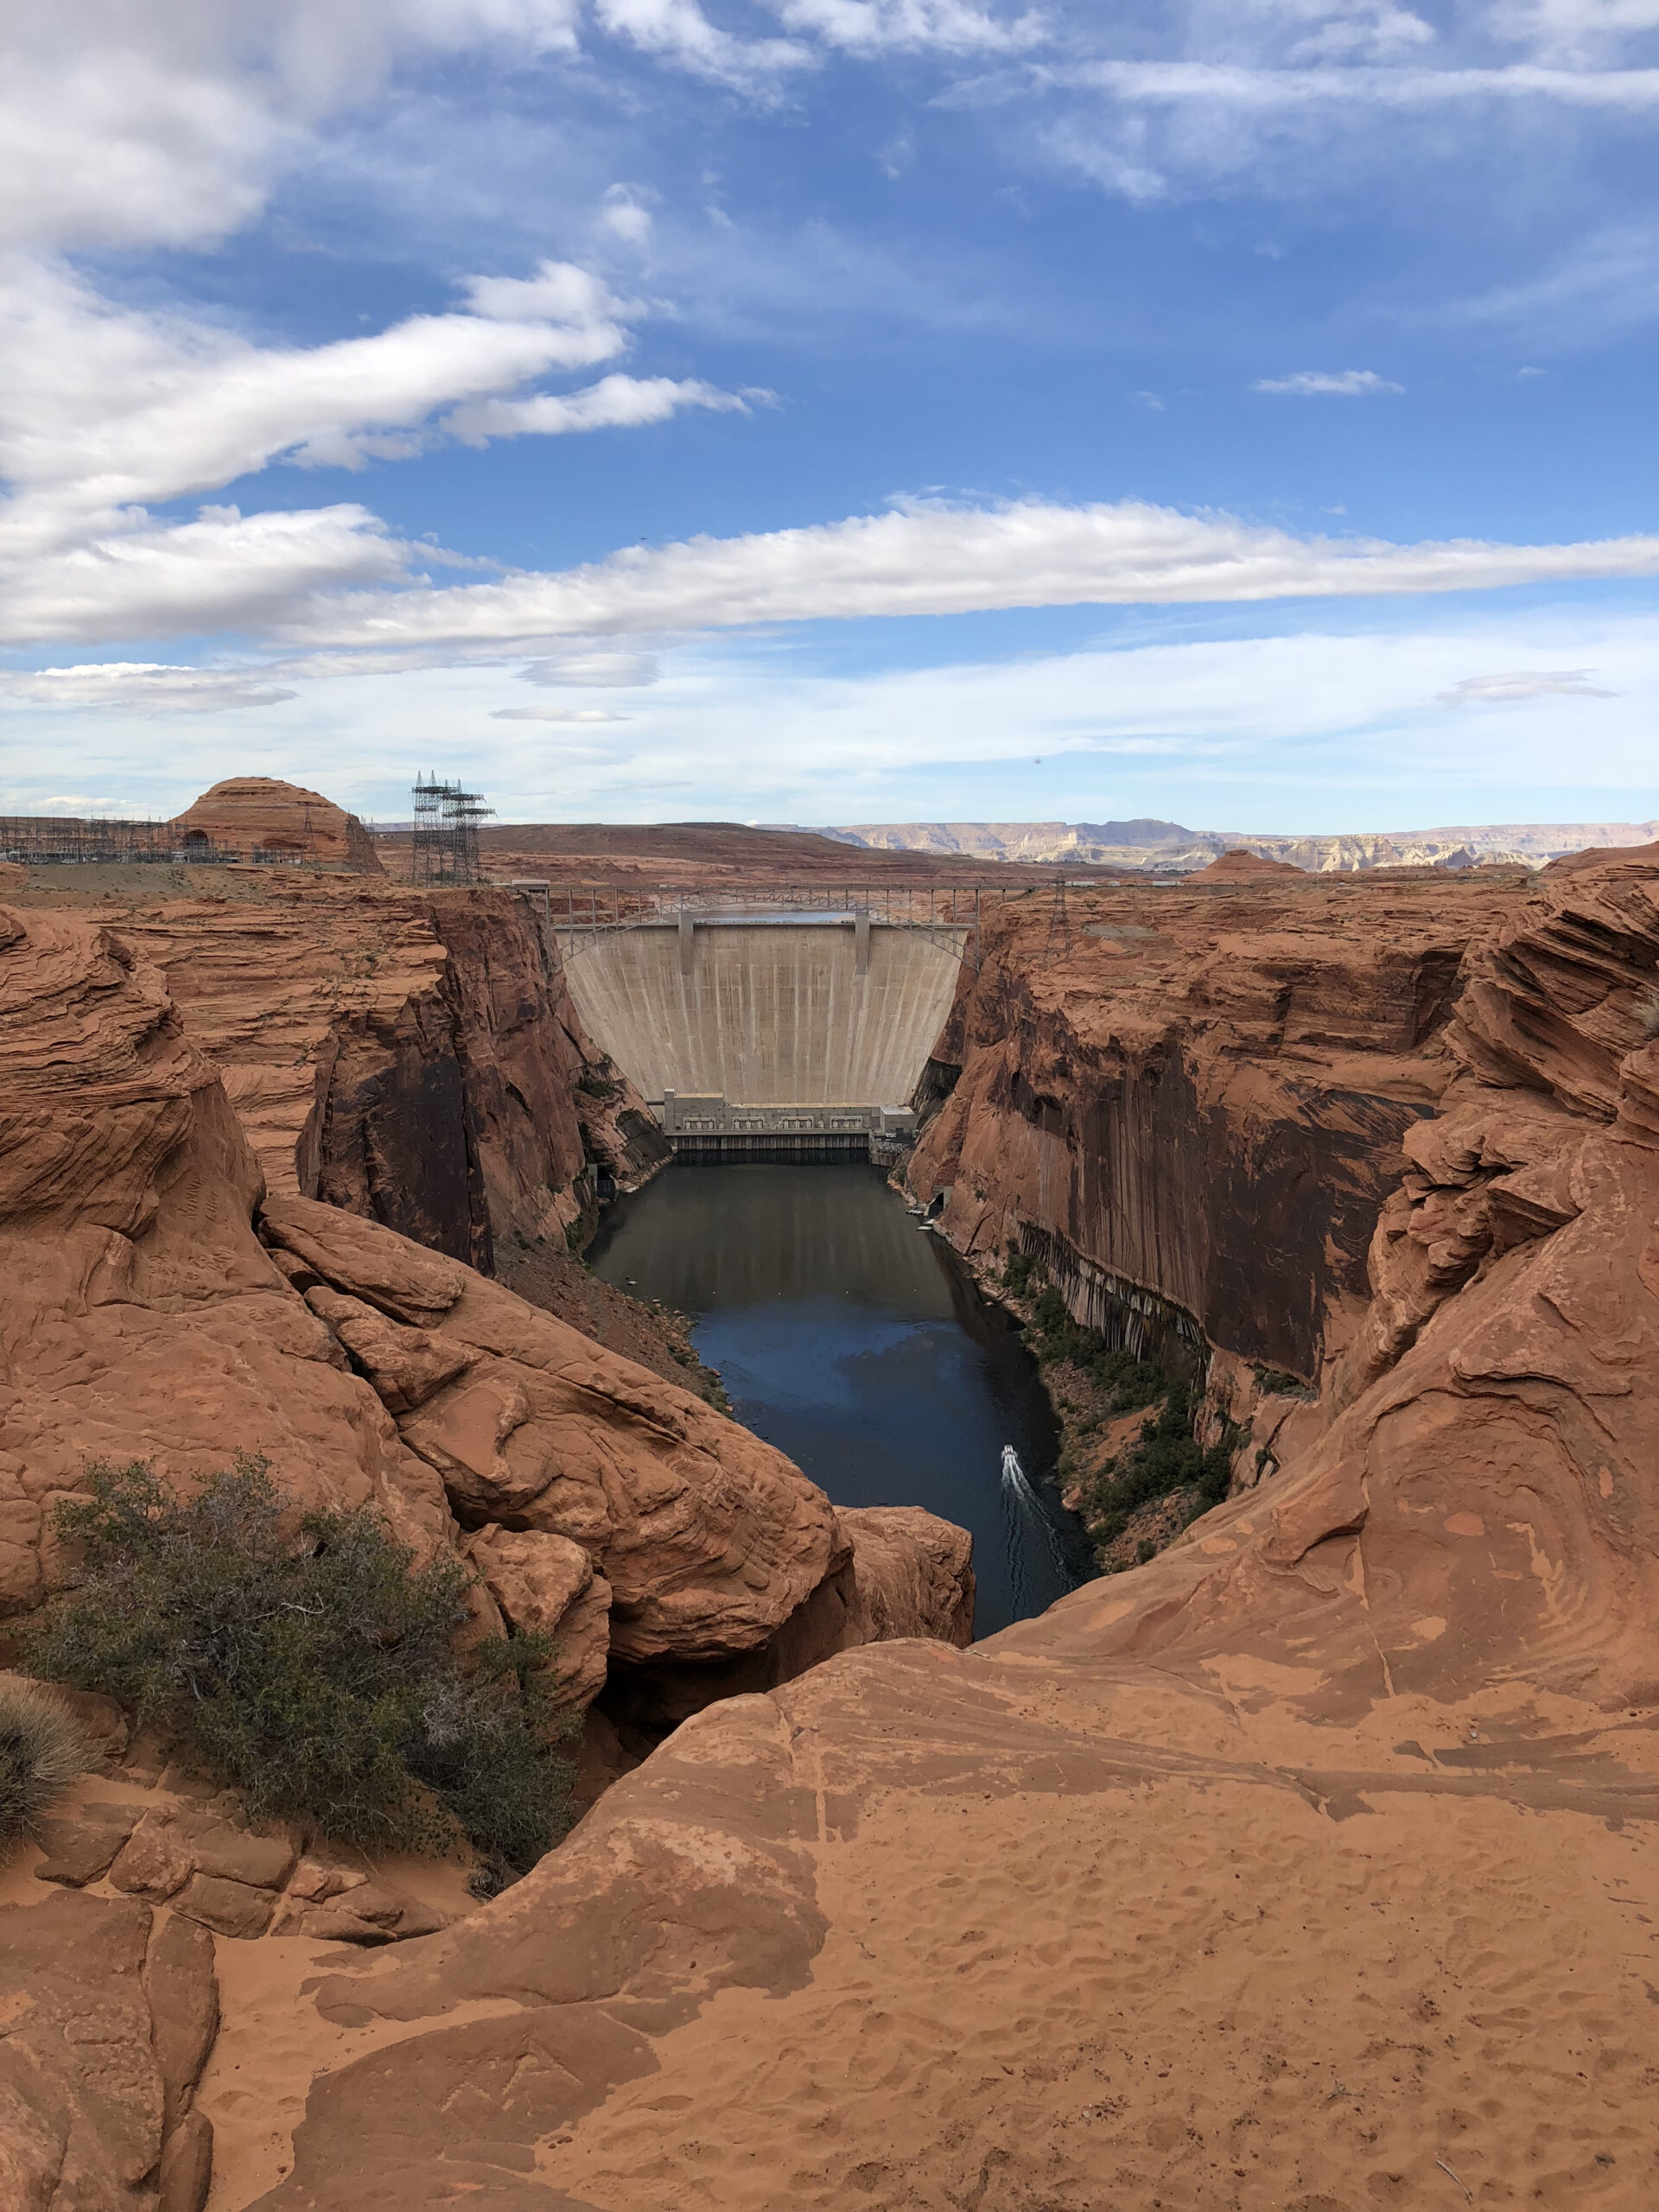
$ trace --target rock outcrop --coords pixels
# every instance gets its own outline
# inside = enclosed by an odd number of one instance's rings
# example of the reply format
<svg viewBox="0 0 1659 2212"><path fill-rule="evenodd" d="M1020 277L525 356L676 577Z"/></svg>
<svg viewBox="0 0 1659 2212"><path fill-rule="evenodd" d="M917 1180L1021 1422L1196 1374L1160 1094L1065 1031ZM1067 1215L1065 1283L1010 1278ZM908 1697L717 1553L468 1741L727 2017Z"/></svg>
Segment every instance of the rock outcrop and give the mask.
<svg viewBox="0 0 1659 2212"><path fill-rule="evenodd" d="M194 843L227 849L243 856L280 862L315 861L380 875L385 872L373 841L358 817L316 792L277 779L262 777L235 777L215 784L174 822L181 849L188 855Z"/></svg>
<svg viewBox="0 0 1659 2212"><path fill-rule="evenodd" d="M536 905L506 892L418 893L383 884L260 871L254 895L100 902L99 917L160 972L195 1045L217 1067L271 1191L324 1198L493 1273L550 1239L557 1249L593 1202L587 1181L599 1167L631 1188L668 1160L668 1147L641 1100L585 1038Z"/></svg>
<svg viewBox="0 0 1659 2212"><path fill-rule="evenodd" d="M568 1570L569 1546L579 1545L609 1591L609 1643L613 1657L631 1665L720 1662L764 1646L825 1579L840 1544L830 1502L780 1454L693 1396L626 1363L499 1286L357 1217L310 1200L268 1198L260 1227L313 1311L332 1327L397 1421L403 1441L438 1473L461 1526L514 1531L520 1538L511 1567L497 1538L486 1548L499 1575L569 1591L566 1606L600 1610Z"/></svg>
<svg viewBox="0 0 1659 2212"><path fill-rule="evenodd" d="M789 1461L690 1393L622 1358L467 1266L356 1214L296 1196L269 1195L212 1066L188 1040L161 977L115 932L58 912L0 908L0 1264L8 1288L0 1319L0 1612L26 1611L73 1571L51 1539L55 1501L76 1491L89 1459L149 1459L184 1483L222 1467L238 1449L263 1454L296 1504L374 1505L420 1553L473 1537L475 1561L499 1610L556 1634L563 1688L580 1702L613 1664L672 1678L757 1660L774 1680L822 1655L823 1587L841 1609L849 1548L827 1500Z"/></svg>
<svg viewBox="0 0 1659 2212"><path fill-rule="evenodd" d="M967 1532L918 1508L841 1508L837 1520L852 1548L855 1580L855 1621L838 1648L849 1649L863 1643L919 1637L963 1648L973 1640L976 1588L971 1560L971 1541Z"/></svg>
<svg viewBox="0 0 1659 2212"><path fill-rule="evenodd" d="M213 1941L206 1929L153 1909L139 1897L99 1897L67 1891L30 1907L0 1906L0 2202L27 2212L203 2212L211 2178L212 2130L191 2101L217 2025L218 2001Z"/></svg>
<svg viewBox="0 0 1659 2212"><path fill-rule="evenodd" d="M1190 880L1198 883L1223 882L1253 882L1300 874L1304 872L1288 862L1262 857L1243 848L1230 848L1204 868L1195 872Z"/></svg>
<svg viewBox="0 0 1659 2212"><path fill-rule="evenodd" d="M1011 902L986 918L979 972L969 975L934 1058L935 1095L957 1078L918 1145L907 1177L918 1201L945 1200L940 1225L961 1250L983 1260L1013 1242L1045 1258L1077 1317L1136 1347L1212 1345L1309 1379L1347 1338L1366 1298L1365 1256L1380 1208L1402 1173L1406 1131L1434 1109L1452 1064L1423 1050L1445 1021L1465 948L1516 898L1514 886L1489 878L1387 886L1291 878L1072 894L1068 942L1057 942L1046 899Z"/></svg>
<svg viewBox="0 0 1659 2212"><path fill-rule="evenodd" d="M1659 1537L1651 1448L1659 1427L1658 855L1564 874L1480 932L1446 1038L1441 1112L1417 1116L1372 1248L1372 1294L1332 1368L1319 1433L1263 1489L1217 1508L1174 1549L964 1652L916 1642L848 1652L791 1684L705 1711L606 1797L565 1847L485 1913L315 1989L303 2121L242 2174L235 2203L278 2212L448 2203L669 2212L689 2207L1154 2204L1229 2207L1648 2202L1659 2152L1659 2015L1650 2000L1659 1788Z"/></svg>

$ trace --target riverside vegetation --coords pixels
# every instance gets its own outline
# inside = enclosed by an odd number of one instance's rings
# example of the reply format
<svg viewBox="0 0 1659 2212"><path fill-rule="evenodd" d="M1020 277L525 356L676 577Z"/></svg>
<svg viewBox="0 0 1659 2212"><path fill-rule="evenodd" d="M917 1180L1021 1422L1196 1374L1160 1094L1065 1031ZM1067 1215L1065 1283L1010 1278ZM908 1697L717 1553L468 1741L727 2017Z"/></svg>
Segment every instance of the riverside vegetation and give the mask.
<svg viewBox="0 0 1659 2212"><path fill-rule="evenodd" d="M1194 1435L1196 1408L1192 1389L1073 1319L1041 1262L1008 1245L1000 1282L1024 1314L1024 1335L1040 1365L1061 1422L1064 1440L1058 1471L1060 1488L1089 1529L1103 1570L1114 1572L1146 1560L1229 1492L1232 1458L1244 1433L1228 1422L1217 1441L1206 1447ZM1103 1426L1143 1409L1147 1416L1129 1442L1093 1459L1091 1445Z"/></svg>
<svg viewBox="0 0 1659 2212"><path fill-rule="evenodd" d="M537 1684L552 1648L546 1636L518 1634L480 1641L458 1664L454 1639L469 1617L467 1568L442 1553L419 1564L371 1510L312 1511L294 1522L263 1459L245 1455L187 1497L174 1494L144 1462L88 1469L87 1497L60 1503L56 1533L81 1551L86 1579L48 1609L25 1641L26 1661L39 1675L110 1695L169 1738L176 1752L239 1792L251 1817L299 1821L335 1841L381 1850L450 1851L464 1839L480 1858L474 1885L487 1894L527 1871L571 1825L572 1770L556 1746L569 1724L556 1720Z"/></svg>

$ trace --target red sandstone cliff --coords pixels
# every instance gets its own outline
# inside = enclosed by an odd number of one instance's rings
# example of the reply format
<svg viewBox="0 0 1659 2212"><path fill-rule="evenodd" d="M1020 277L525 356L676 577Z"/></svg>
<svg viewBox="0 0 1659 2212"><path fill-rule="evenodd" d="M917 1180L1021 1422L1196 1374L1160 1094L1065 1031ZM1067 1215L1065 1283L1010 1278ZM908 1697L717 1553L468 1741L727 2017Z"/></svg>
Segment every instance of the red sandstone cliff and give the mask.
<svg viewBox="0 0 1659 2212"><path fill-rule="evenodd" d="M1312 1378L1350 1332L1366 1296L1365 1255L1380 1207L1401 1174L1404 1133L1434 1108L1452 1063L1433 1050L1467 946L1516 897L1510 880L1332 884L1294 876L1198 888L1132 887L1072 896L1068 944L1058 938L1042 894L992 913L931 1065L937 1084L955 1083L916 1150L908 1180L925 1203L948 1191L942 1226L965 1252L990 1256L1012 1239L1045 1254L1079 1319L1124 1322L1149 1339L1202 1338L1236 1356Z"/></svg>
<svg viewBox="0 0 1659 2212"><path fill-rule="evenodd" d="M671 1686L674 1671L762 1659L768 1680L867 1632L837 1633L854 1593L853 1547L823 1495L779 1454L692 1395L607 1350L466 1266L346 1210L269 1192L211 1064L190 1040L161 976L117 932L56 912L0 909L0 1611L27 1610L67 1571L50 1542L51 1510L92 1458L151 1458L181 1481L220 1467L237 1449L264 1453L296 1503L378 1503L397 1531L423 1549L478 1531L480 1572L510 1611L563 1592L553 1620L582 1699L603 1678L607 1653ZM957 1634L957 1607L944 1603L938 1629Z"/></svg>
<svg viewBox="0 0 1659 2212"><path fill-rule="evenodd" d="M216 1066L272 1191L321 1197L489 1271L507 1273L540 1240L563 1252L566 1231L593 1204L585 1178L598 1165L627 1188L650 1176L669 1153L642 1100L585 1037L535 904L505 892L453 891L429 894L370 880L297 877L286 869L202 869L206 894L86 898L71 870L52 892L29 894L24 910L94 913L159 969L195 1044Z"/></svg>
<svg viewBox="0 0 1659 2212"><path fill-rule="evenodd" d="M227 2204L298 2212L448 2202L644 2212L709 2207L1185 2204L1255 2212L1347 2204L1647 2204L1659 2152L1659 2016L1651 2002L1659 1704L1659 851L1453 909L1360 906L1279 913L1257 944L1187 944L1184 1005L1147 1003L1142 1024L1065 965L1045 977L999 947L965 1005L963 1130L931 1136L927 1159L956 1177L958 1229L1035 1213L1081 1242L1119 1231L1076 1202L1091 1169L1068 1131L1145 1129L1130 1238L1157 1224L1209 1325L1270 1328L1274 1263L1323 1266L1291 1324L1327 1357L1326 1427L1258 1491L1216 1509L1180 1547L963 1653L917 1644L853 1652L767 1695L733 1700L694 1718L520 1886L474 1919L313 1990L293 2139L250 2146ZM1205 1238L1232 1243L1236 1279L1178 1242L1179 1205L1205 1198L1192 1110L1135 1124L1122 1101L1184 1071L1202 1137L1322 1157L1333 1083L1351 1084L1366 1066L1365 1098L1412 1110L1378 1139L1334 1152L1349 1210L1308 1192L1287 1226L1224 1179ZM1225 1062L1277 974L1274 1051L1241 1104ZM1464 957L1464 988L1420 1092L1407 1085L1425 995L1439 1014L1447 959ZM1377 1219L1363 1294L1333 1344L1364 1216ZM980 1118L1001 1132L1010 1164L969 1149ZM1002 1055L991 1021L997 991L1023 1056Z"/></svg>

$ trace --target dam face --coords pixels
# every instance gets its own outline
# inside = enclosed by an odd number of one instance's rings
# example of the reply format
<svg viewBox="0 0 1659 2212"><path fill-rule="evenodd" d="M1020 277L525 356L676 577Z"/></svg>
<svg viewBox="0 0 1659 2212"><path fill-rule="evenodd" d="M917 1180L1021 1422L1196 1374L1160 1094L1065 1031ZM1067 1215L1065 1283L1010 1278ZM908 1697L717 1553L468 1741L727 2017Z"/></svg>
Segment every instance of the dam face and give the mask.
<svg viewBox="0 0 1659 2212"><path fill-rule="evenodd" d="M654 1105L674 1100L715 1108L875 1109L906 1104L951 1004L965 931L928 932L849 917L835 922L669 921L604 932L595 940L562 932L569 990L586 1029Z"/></svg>

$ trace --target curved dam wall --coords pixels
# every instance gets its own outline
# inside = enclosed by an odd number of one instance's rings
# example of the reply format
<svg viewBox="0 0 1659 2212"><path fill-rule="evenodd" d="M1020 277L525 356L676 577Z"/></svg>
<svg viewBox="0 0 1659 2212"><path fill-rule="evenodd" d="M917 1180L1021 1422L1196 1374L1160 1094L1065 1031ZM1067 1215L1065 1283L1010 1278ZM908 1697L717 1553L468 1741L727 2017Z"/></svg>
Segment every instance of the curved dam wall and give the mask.
<svg viewBox="0 0 1659 2212"><path fill-rule="evenodd" d="M601 937L597 944L566 940L567 984L588 1032L651 1102L661 1102L665 1090L719 1096L737 1104L897 1104L907 1102L953 1001L963 931L932 936L877 922L857 930L850 918L844 924L700 923L685 934L673 923L645 925Z"/></svg>

